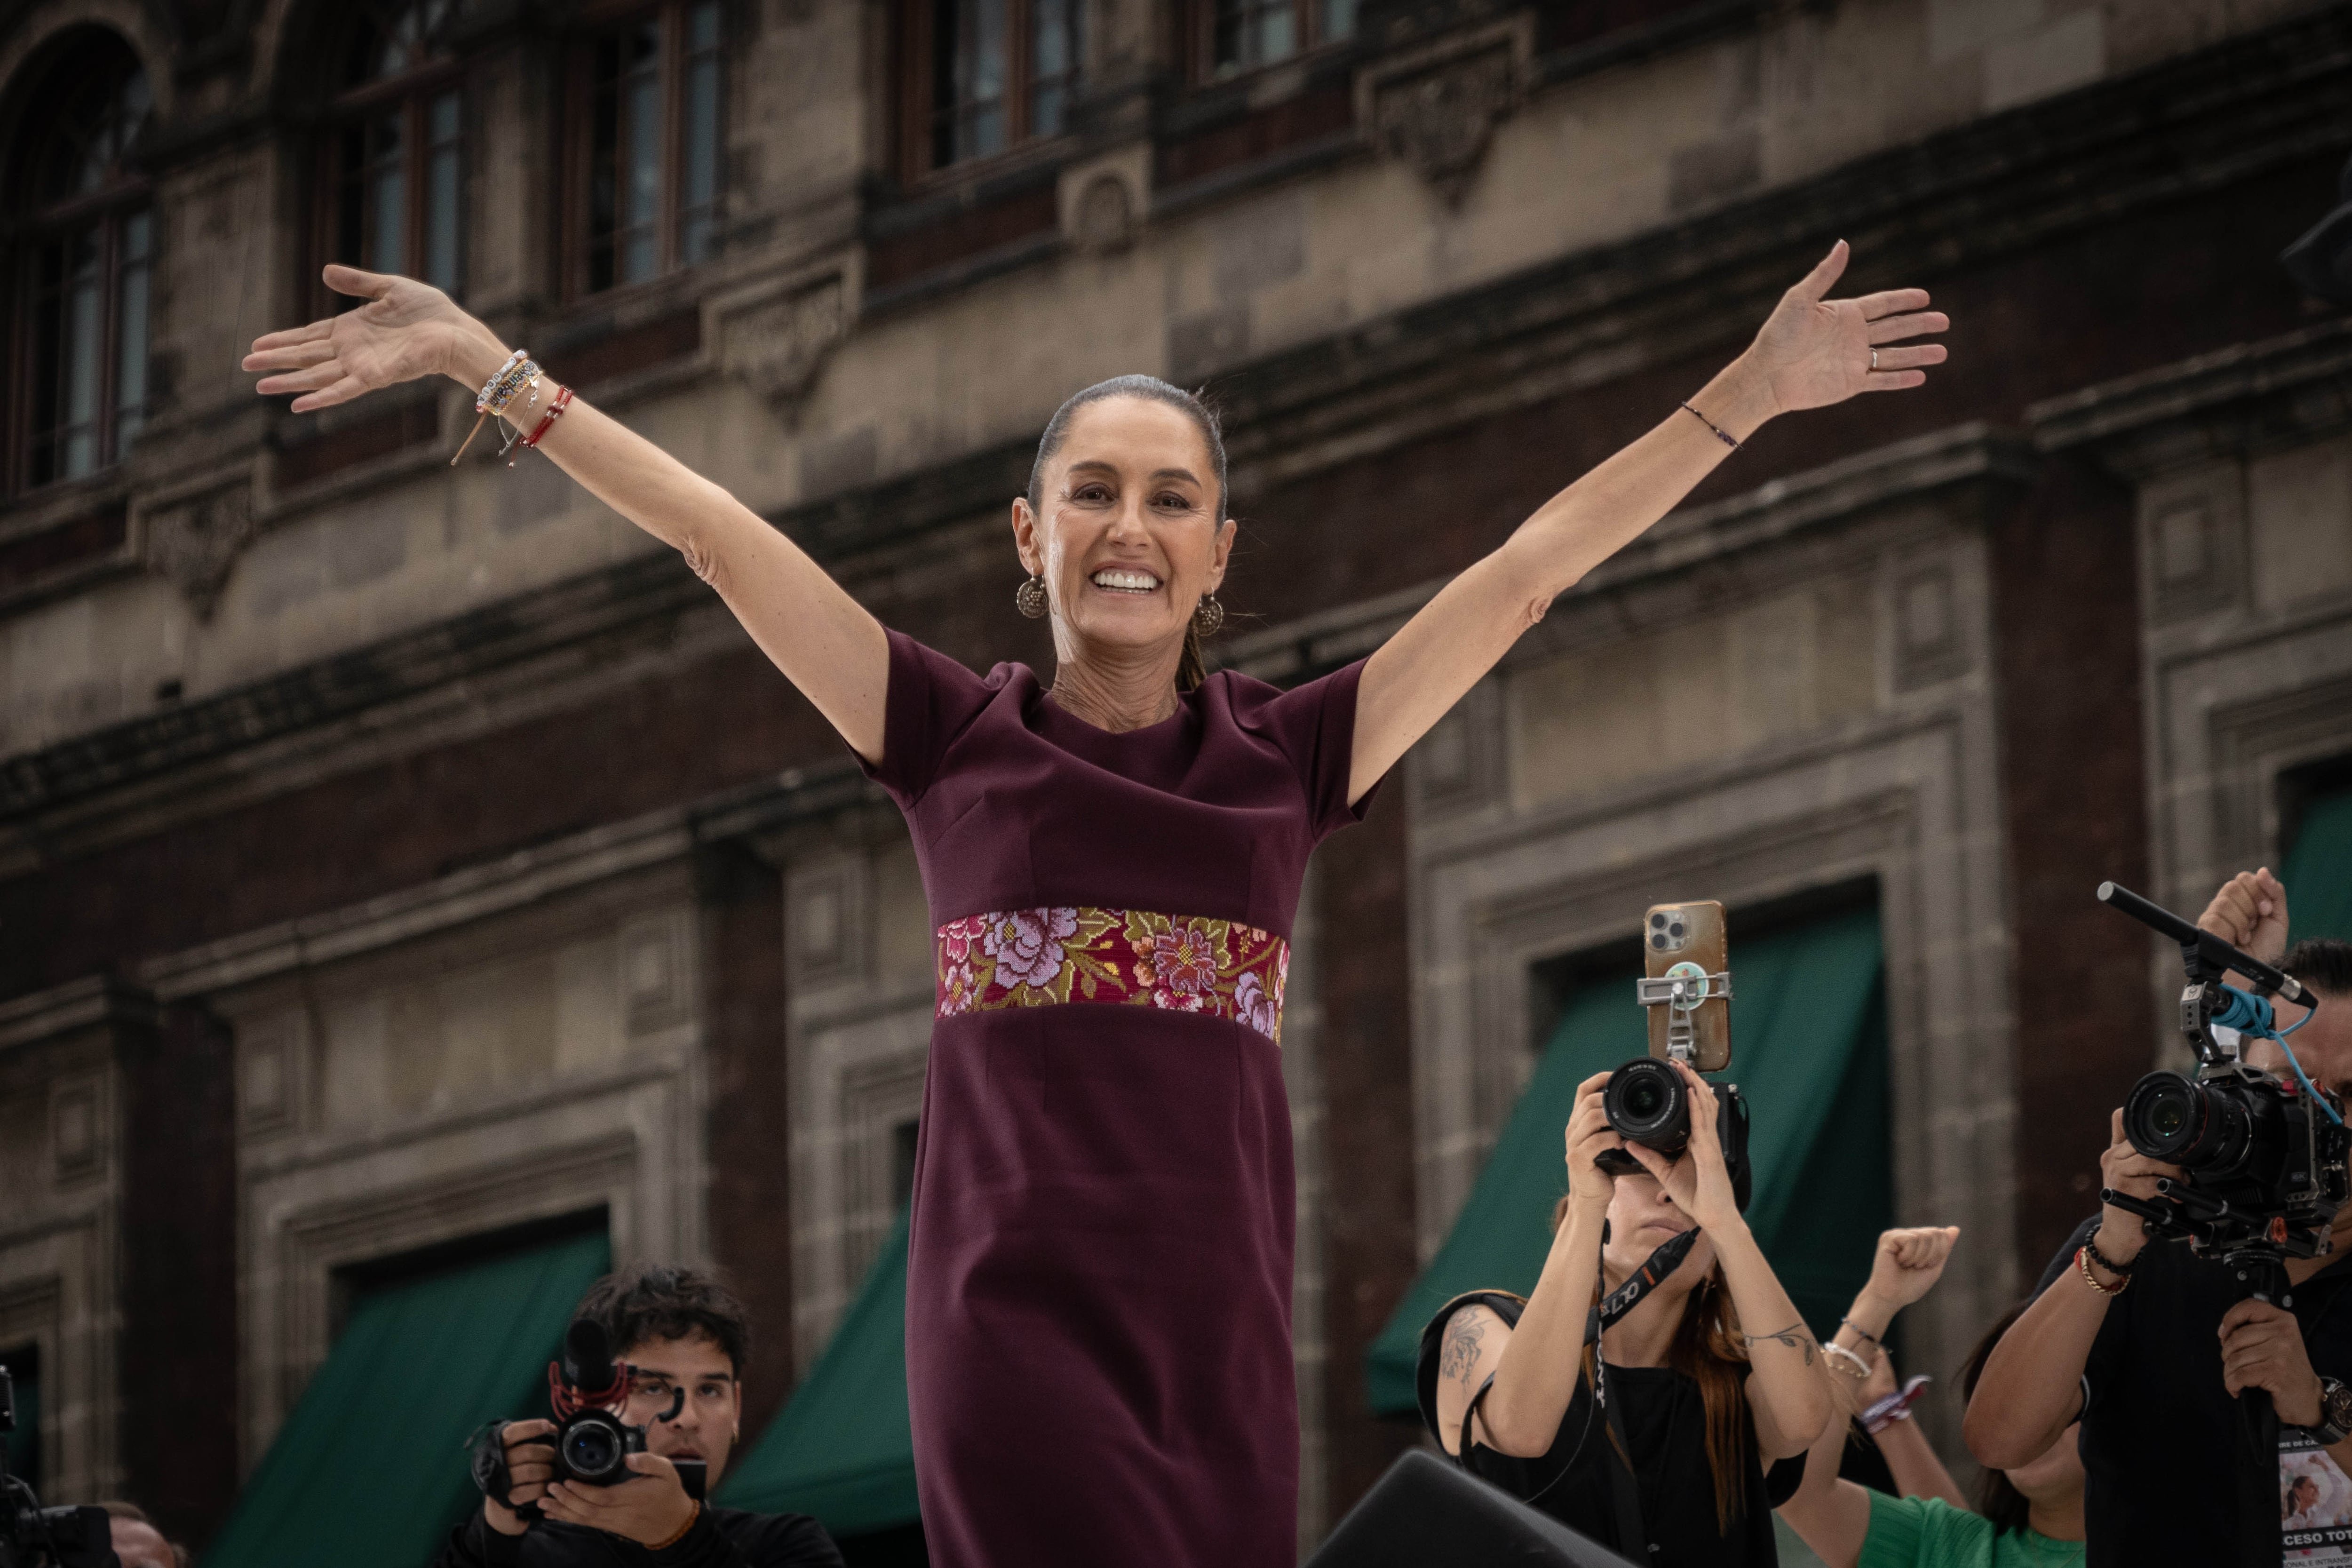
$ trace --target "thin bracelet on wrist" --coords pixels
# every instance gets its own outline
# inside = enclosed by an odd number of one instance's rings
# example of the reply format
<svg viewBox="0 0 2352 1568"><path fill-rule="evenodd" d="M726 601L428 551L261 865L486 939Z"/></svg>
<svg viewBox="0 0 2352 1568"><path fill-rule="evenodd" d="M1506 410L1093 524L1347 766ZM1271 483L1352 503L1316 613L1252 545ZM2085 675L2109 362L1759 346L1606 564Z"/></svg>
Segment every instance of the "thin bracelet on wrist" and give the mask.
<svg viewBox="0 0 2352 1568"><path fill-rule="evenodd" d="M656 1552L669 1548L684 1538L699 1518L702 1510L702 1502L698 1500L693 1500L689 1514L687 1520L673 1534L660 1542L649 1545L646 1550Z"/></svg>
<svg viewBox="0 0 2352 1568"><path fill-rule="evenodd" d="M1879 1336L1865 1330L1849 1317L1841 1317L1840 1327L1852 1329L1856 1334L1874 1346L1884 1350L1884 1345Z"/></svg>

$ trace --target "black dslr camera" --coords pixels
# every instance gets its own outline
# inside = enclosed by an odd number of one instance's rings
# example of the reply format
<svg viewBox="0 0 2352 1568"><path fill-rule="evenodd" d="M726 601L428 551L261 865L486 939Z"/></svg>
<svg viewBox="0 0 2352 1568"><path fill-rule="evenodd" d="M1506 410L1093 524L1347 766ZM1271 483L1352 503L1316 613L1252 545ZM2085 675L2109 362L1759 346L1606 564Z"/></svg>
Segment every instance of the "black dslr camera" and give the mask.
<svg viewBox="0 0 2352 1568"><path fill-rule="evenodd" d="M646 1427L625 1424L612 1410L625 1399L635 1368L614 1361L603 1325L583 1318L571 1324L561 1362L549 1367L551 1409L559 1430L548 1441L554 1453L554 1479L609 1487L637 1478L625 1463L630 1455L646 1452ZM480 1430L473 1443L472 1474L483 1493L528 1521L542 1517L536 1502L513 1504L503 1434L509 1423L498 1422ZM698 1500L704 1496L707 1465L701 1459L672 1459L687 1495ZM678 1388L667 1411L654 1418L656 1423L674 1421L683 1407L687 1391Z"/></svg>
<svg viewBox="0 0 2352 1568"><path fill-rule="evenodd" d="M43 1507L29 1482L7 1473L5 1446L0 1446L0 1568L120 1568L111 1545L110 1518L104 1510L97 1507ZM13 1380L6 1368L0 1365L0 1438L16 1428Z"/></svg>
<svg viewBox="0 0 2352 1568"><path fill-rule="evenodd" d="M2110 881L2098 889L2098 899L2180 943L2188 981L2179 1002L2179 1027L2200 1059L2194 1078L2166 1069L2147 1074L2134 1086L2123 1107L2125 1134L2138 1153L2182 1168L2184 1179L2159 1181L2160 1203L2103 1190L2103 1201L2140 1215L2153 1237L2188 1238L2195 1254L2232 1265L2257 1293L2271 1298L2284 1289L2283 1259L2314 1258L2325 1249L2335 1215L2352 1194L2352 1141L2338 1097L2312 1084L2296 1063L2287 1079L2243 1063L2238 1046L2217 1037L2216 1028L2236 1031L2240 1037L2280 1038L2293 1064L2292 1048L2277 1031L2270 1002L2221 983L2231 968L2289 1000L2315 1009L2320 999L2293 978Z"/></svg>

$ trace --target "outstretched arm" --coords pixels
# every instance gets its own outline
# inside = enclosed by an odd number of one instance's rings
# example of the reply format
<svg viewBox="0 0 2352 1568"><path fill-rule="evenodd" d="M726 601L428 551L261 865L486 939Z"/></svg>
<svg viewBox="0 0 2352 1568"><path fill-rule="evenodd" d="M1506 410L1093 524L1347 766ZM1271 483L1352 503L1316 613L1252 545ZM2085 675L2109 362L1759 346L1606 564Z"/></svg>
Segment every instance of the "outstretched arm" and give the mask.
<svg viewBox="0 0 2352 1568"><path fill-rule="evenodd" d="M1495 551L1455 578L1370 658L1360 683L1349 796L1358 800L1543 616L1554 598L1663 517L1727 455L1730 448L1706 423L1677 407L1654 427L1551 499ZM1927 291L1902 289L1844 300L1825 298L1847 264L1848 247L1841 240L1815 269L1788 291L1747 351L1689 401L1704 418L1741 442L1775 415L1841 402L1859 393L1915 388L1947 353L1941 345L1885 346L1948 327L1944 314L1927 310Z"/></svg>
<svg viewBox="0 0 2352 1568"><path fill-rule="evenodd" d="M716 589L759 646L863 758L881 760L889 657L881 626L794 543L716 485L622 425L576 398L541 439L539 449L607 505L683 554L695 572ZM355 310L257 339L243 368L270 373L256 387L262 395L298 393L291 410L307 412L350 401L372 390L437 374L477 390L508 358L508 346L436 289L410 279L330 265L324 276L331 289L370 301ZM536 409L515 418L535 425L548 400ZM549 365L547 374L560 383L562 365Z"/></svg>

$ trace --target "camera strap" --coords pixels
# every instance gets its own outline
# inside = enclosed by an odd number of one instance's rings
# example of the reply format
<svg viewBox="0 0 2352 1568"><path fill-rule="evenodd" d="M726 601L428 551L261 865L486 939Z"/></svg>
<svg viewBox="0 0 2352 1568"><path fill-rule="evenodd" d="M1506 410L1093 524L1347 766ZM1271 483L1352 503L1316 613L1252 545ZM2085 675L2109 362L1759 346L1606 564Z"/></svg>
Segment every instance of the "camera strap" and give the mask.
<svg viewBox="0 0 2352 1568"><path fill-rule="evenodd" d="M1620 1400L1612 1395L1607 1362L1599 1350L1601 1332L1623 1319L1648 1294L1679 1268L1695 1246L1700 1231L1694 1226L1656 1248L1623 1284L1607 1295L1589 1314L1585 1342L1594 1348L1595 1396L1607 1420L1612 1453L1603 1463L1609 1478L1612 1506L1619 1550L1646 1563L1651 1555L1628 1432Z"/></svg>

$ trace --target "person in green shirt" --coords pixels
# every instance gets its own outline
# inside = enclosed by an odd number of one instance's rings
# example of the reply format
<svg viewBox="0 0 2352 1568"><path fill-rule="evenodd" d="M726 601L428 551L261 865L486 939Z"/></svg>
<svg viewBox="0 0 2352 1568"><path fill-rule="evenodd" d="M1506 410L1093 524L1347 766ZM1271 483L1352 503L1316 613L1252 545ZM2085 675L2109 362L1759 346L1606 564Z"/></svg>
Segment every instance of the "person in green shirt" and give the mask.
<svg viewBox="0 0 2352 1568"><path fill-rule="evenodd" d="M1830 1568L2079 1568L2083 1562L2084 1473L2077 1445L2080 1426L2070 1426L2050 1448L2024 1467L1983 1472L1973 1512L1898 1395L1892 1363L1879 1343L1898 1310L1922 1298L1939 1278L1958 1232L1944 1229L1889 1231L1881 1237L1871 1277L1825 1349L1830 1374L1853 1393L1854 1406L1872 1415L1873 1436L1904 1496L1896 1497L1839 1478L1840 1458L1853 1427L1835 1421L1809 1451L1803 1481L1778 1512ZM1961 1373L1964 1395L1970 1395L1990 1351L2023 1309L2021 1303L1994 1324L1972 1351Z"/></svg>

